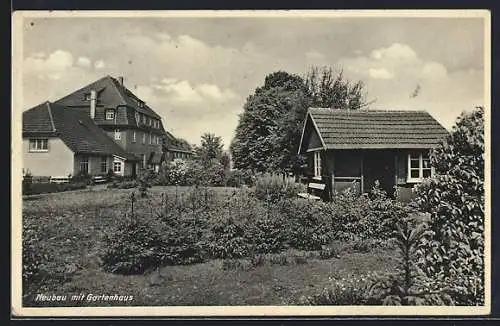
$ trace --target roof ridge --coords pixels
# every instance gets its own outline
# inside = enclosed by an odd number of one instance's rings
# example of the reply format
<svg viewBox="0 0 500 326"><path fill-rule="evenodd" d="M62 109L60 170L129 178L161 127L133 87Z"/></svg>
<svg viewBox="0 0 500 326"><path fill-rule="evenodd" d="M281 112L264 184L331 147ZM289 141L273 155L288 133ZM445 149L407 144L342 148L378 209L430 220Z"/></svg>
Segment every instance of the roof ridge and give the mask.
<svg viewBox="0 0 500 326"><path fill-rule="evenodd" d="M48 101L47 100L46 105L50 119L51 124L52 128L52 131L55 132L56 132L55 123L54 125L53 117L51 109L50 102Z"/></svg>
<svg viewBox="0 0 500 326"><path fill-rule="evenodd" d="M330 108L318 107L309 107L308 111L309 110L320 110L334 112L356 113L360 112L387 113L407 113L405 112L412 113L420 112L423 113L428 113L428 111L424 110L405 110L399 109L395 110L389 109L357 109L353 110L345 109Z"/></svg>

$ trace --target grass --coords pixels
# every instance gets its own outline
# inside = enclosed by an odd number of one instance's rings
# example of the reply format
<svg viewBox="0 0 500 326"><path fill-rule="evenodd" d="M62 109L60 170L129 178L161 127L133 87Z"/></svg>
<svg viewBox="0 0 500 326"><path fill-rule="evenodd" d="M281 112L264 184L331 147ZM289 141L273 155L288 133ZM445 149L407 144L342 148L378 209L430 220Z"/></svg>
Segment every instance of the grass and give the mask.
<svg viewBox="0 0 500 326"><path fill-rule="evenodd" d="M266 256L261 265L255 266L248 260L242 259L232 264L217 259L200 264L164 267L139 275L124 276L104 272L100 266L99 254L103 236L115 223L115 216L125 213L128 209L124 204L133 189L89 189L78 191L40 195L29 201L23 201L23 219L37 219L43 234L43 246L50 254L48 258L50 269L72 277L60 279L50 275L40 288L26 287L23 300L25 306L51 306L158 305L296 305L301 297L311 295L329 285L332 280L395 268L394 253L388 249L378 248L365 253L341 251L337 257L322 260L315 252L299 252L291 250L278 254ZM84 294L132 295L134 300L127 302L80 301L50 302L38 302L33 299L38 293L71 295ZM137 210L147 210L151 200L157 200L161 192L173 197L177 194L180 198L188 187L152 187L152 198L136 200ZM235 188L213 188L218 196L225 197L234 193Z"/></svg>

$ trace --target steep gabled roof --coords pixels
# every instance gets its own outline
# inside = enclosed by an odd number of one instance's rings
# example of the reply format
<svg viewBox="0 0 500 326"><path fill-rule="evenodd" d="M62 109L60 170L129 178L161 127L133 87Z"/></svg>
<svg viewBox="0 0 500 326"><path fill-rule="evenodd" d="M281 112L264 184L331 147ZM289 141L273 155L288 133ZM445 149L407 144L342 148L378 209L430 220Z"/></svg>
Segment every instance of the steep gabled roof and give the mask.
<svg viewBox="0 0 500 326"><path fill-rule="evenodd" d="M86 113L78 110L70 110L60 105L49 102L45 102L34 107L24 112L22 124L23 137L35 137L38 135L53 136L58 137L75 153L102 155L116 155L131 160L138 160L137 156L128 153L117 144L98 126L94 123Z"/></svg>
<svg viewBox="0 0 500 326"><path fill-rule="evenodd" d="M98 100L97 105L108 107L116 107L121 105L125 105L133 108L137 111L158 119L162 118L142 100L140 99L116 79L109 75L107 75L92 83L79 89L72 93L56 101L55 103L69 107L84 107L89 106L89 101L85 99L85 94L89 94L91 90L95 90L98 95ZM145 103L143 106L139 106L139 102Z"/></svg>
<svg viewBox="0 0 500 326"><path fill-rule="evenodd" d="M307 114L299 152L304 152L306 146L304 136L306 129L312 130L318 134L324 149L400 149L423 148L432 148L448 134L445 128L428 113L424 111L358 110L345 110L322 108L310 108Z"/></svg>

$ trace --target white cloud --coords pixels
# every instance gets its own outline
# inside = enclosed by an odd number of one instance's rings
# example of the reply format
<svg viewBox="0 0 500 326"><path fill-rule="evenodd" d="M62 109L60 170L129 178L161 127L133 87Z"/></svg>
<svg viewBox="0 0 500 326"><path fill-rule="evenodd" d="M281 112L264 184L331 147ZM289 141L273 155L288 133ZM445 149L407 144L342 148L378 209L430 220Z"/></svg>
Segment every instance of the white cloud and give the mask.
<svg viewBox="0 0 500 326"><path fill-rule="evenodd" d="M41 78L46 79L50 79L55 80L60 79L63 74L68 68L72 67L74 60L72 54L68 52L61 50L56 50L47 57L45 57L40 53L36 53L28 57L24 60L23 69L24 72L30 74L38 74Z"/></svg>
<svg viewBox="0 0 500 326"><path fill-rule="evenodd" d="M77 65L80 66L84 68L89 68L91 65L91 60L89 58L80 56L82 57L78 57L77 61Z"/></svg>
<svg viewBox="0 0 500 326"><path fill-rule="evenodd" d="M102 69L106 68L106 64L103 59L96 61L94 64L95 69L101 70Z"/></svg>
<svg viewBox="0 0 500 326"><path fill-rule="evenodd" d="M388 71L384 68L370 68L369 71L370 78L371 77L375 79L391 79L394 77L393 74Z"/></svg>
<svg viewBox="0 0 500 326"><path fill-rule="evenodd" d="M371 56L373 59L380 60L386 59L405 60L413 60L417 58L417 54L410 46L403 44L395 43L390 46L386 48L377 49L372 51Z"/></svg>

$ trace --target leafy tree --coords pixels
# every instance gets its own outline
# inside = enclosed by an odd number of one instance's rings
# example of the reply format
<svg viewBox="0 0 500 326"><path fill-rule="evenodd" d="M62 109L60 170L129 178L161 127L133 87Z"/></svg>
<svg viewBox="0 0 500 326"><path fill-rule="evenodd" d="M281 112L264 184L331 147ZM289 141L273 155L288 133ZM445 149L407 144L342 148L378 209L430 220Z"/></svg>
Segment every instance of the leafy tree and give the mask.
<svg viewBox="0 0 500 326"><path fill-rule="evenodd" d="M450 135L436 148L430 152L431 165L435 168L436 176L417 187L417 199L421 209L430 213L429 230L426 234L424 244L422 267L427 274L443 283L452 284L455 289L459 304L484 304L484 118L484 108L478 108L470 113L463 113L458 119Z"/></svg>
<svg viewBox="0 0 500 326"><path fill-rule="evenodd" d="M195 148L195 159L204 165L208 165L213 160L218 160L222 157L223 153L223 145L221 137L214 135L216 134L206 133L201 136L201 146Z"/></svg>
<svg viewBox="0 0 500 326"><path fill-rule="evenodd" d="M342 69L337 72L331 67L312 67L307 73L304 81L310 97L312 101L312 106L318 107L340 109L349 109L353 110L365 107L370 103L365 103L364 83L360 81L353 83L345 78Z"/></svg>
<svg viewBox="0 0 500 326"><path fill-rule="evenodd" d="M276 172L285 170L298 172L299 166L305 162L304 157L297 155L303 125L307 110L310 106L332 107L344 109L356 109L365 106L363 91L363 84L359 82L353 84L345 79L341 71L337 76L332 69L312 67L305 79L300 76L282 71L275 72L266 76L263 86L257 88L254 93L248 97L244 107L244 112L240 115L235 137L232 142L230 148L235 168L250 170L257 172Z"/></svg>

